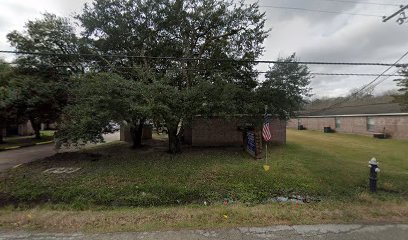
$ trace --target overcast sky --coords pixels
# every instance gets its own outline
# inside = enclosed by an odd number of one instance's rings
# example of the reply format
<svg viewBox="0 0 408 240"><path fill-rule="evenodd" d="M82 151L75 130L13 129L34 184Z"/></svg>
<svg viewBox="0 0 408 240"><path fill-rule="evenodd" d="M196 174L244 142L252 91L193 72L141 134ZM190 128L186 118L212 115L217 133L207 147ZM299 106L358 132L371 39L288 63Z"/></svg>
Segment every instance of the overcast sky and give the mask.
<svg viewBox="0 0 408 240"><path fill-rule="evenodd" d="M351 0L347 1L325 0L260 0L261 10L266 12L267 27L272 29L268 38L265 42L265 53L262 59L267 60L275 60L278 56L285 57L295 52L301 61L377 62L392 63L408 51L408 23L400 26L393 20L382 24L381 17L361 16L342 14L335 14L271 8L266 6L303 8L328 11L355 13L383 16L388 15L398 10L399 6L388 6L369 4L358 4L352 2L363 2L395 4L407 4L406 0ZM83 4L93 0L0 0L0 50L7 50L11 49L5 35L12 30L22 30L26 21L40 17L41 13L50 12L62 16L72 16L74 12L81 11ZM311 85L316 96L341 96L347 94L351 89L360 87L374 79L373 77L315 76ZM381 73L387 67L365 67L311 66L312 72L339 73ZM377 87L376 93L397 88L390 77ZM268 66L264 64L257 67L261 70L267 70ZM2 58L10 59L9 55L0 54ZM401 62L408 63L408 57ZM248 4L255 1L247 0Z"/></svg>

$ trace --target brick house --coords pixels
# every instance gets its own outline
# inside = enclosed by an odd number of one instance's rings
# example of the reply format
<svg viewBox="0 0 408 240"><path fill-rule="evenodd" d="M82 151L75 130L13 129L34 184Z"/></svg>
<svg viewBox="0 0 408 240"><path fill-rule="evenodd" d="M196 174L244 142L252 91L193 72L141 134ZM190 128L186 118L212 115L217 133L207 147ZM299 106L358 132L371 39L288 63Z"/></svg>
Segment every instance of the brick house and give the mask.
<svg viewBox="0 0 408 240"><path fill-rule="evenodd" d="M380 107L374 105L369 107L365 106L351 106L347 108L343 107L338 109L331 109L318 115L309 114L305 113L297 118L289 120L287 124L288 128L297 128L301 125L307 129L314 130L319 130L323 131L323 127L329 127L337 132L358 134L367 135L372 135L380 133L384 133L389 137L397 139L408 139L408 113L401 110L398 104L394 103L388 103L390 104L385 104Z"/></svg>
<svg viewBox="0 0 408 240"><path fill-rule="evenodd" d="M243 146L244 143L242 127L253 121L248 116L242 115L235 115L237 116L225 117L220 117L216 116L208 118L198 116L194 117L191 125L184 127L183 135L184 137L183 142L192 146L209 147L234 146ZM270 127L272 138L271 142L278 144L286 144L286 121L273 118L270 123ZM120 141L132 142L130 132L128 127L121 127L120 134ZM143 139L152 139L152 131L151 127L144 127ZM264 117L260 117L261 120Z"/></svg>
<svg viewBox="0 0 408 240"><path fill-rule="evenodd" d="M193 119L190 127L184 130L184 142L190 144L193 146L206 146L210 147L223 146L243 146L243 133L240 129L251 121L247 116L241 115L234 116L225 118L216 116L210 118L206 118L198 116ZM270 124L270 129L272 137L271 141L277 144L286 144L286 121L273 118Z"/></svg>

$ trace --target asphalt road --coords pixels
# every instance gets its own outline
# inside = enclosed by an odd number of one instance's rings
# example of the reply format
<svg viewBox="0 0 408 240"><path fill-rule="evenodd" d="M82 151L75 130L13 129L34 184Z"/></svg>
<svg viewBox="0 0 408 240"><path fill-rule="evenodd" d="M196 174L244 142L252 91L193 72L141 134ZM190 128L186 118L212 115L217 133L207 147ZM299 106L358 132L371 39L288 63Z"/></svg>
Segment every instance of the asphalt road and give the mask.
<svg viewBox="0 0 408 240"><path fill-rule="evenodd" d="M75 148L69 149L56 150L53 144L43 144L45 145L40 145L5 151L0 152L0 172L10 168L17 167L21 164L30 162L47 157L54 155L58 152L71 151L75 151L79 150ZM110 142L114 141L119 140L119 132L112 134L108 134L104 135L105 142ZM95 145L93 144L88 144L87 147Z"/></svg>
<svg viewBox="0 0 408 240"><path fill-rule="evenodd" d="M309 225L287 226L277 226L258 228L239 228L211 230L194 230L178 231L156 232L124 233L92 234L80 234L82 233L70 234L32 233L26 232L0 232L0 240L26 240L30 239L37 240L49 240L53 239L76 240L90 239L91 240L123 240L138 239L151 240L155 239L162 240L211 240L215 239L226 240L264 240L268 239L281 240L340 240L408 240L408 224L376 225L357 225Z"/></svg>

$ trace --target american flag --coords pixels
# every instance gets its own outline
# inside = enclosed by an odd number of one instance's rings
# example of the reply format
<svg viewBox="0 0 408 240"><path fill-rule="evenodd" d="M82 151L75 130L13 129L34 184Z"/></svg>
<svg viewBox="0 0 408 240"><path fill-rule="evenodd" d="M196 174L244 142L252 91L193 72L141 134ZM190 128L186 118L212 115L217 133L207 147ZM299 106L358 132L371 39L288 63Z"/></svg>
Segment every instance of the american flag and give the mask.
<svg viewBox="0 0 408 240"><path fill-rule="evenodd" d="M270 121L269 117L265 114L265 120L264 122L262 131L262 135L265 141L270 141L272 136L271 137L270 126Z"/></svg>

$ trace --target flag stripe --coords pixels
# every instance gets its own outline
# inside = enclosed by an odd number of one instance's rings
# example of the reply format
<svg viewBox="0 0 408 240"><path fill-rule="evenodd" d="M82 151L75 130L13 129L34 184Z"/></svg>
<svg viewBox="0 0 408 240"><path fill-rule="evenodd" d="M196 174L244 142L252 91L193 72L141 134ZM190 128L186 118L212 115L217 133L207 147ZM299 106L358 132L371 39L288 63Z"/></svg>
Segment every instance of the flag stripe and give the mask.
<svg viewBox="0 0 408 240"><path fill-rule="evenodd" d="M263 126L262 133L262 135L265 141L270 141L271 139L270 125L269 122L265 122Z"/></svg>

